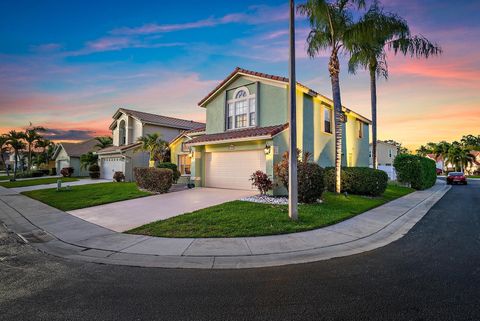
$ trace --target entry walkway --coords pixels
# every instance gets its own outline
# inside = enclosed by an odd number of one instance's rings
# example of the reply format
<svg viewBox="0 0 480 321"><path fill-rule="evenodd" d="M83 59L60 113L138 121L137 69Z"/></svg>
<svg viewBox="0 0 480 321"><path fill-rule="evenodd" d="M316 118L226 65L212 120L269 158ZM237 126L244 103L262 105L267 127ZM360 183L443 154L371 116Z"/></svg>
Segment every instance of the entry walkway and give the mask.
<svg viewBox="0 0 480 321"><path fill-rule="evenodd" d="M97 225L0 187L0 218L8 228L15 232L35 247L50 254L69 259L108 264L150 267L223 269L264 267L311 262L360 253L386 245L400 238L408 232L451 187L442 182L438 181L436 185L428 190L415 192L332 226L300 233L260 237L224 238L161 238L123 234Z"/></svg>

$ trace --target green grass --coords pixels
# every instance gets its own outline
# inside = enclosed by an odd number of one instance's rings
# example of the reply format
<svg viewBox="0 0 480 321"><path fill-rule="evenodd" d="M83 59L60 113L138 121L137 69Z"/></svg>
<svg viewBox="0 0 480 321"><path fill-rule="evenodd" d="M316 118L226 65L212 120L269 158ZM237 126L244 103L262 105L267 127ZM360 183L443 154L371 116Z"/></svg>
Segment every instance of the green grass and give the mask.
<svg viewBox="0 0 480 321"><path fill-rule="evenodd" d="M8 182L0 182L0 186L6 187L7 188L11 188L22 187L39 185L50 184L56 183L59 178L55 177L50 177L46 178L42 178L25 180L18 180L14 182L6 181ZM67 177L65 178L61 178L61 179L63 183L68 182L78 181L80 179L76 178Z"/></svg>
<svg viewBox="0 0 480 321"><path fill-rule="evenodd" d="M480 178L480 175L467 175L467 178Z"/></svg>
<svg viewBox="0 0 480 321"><path fill-rule="evenodd" d="M5 175L0 175L0 181L5 180L9 180L14 176L12 175L9 176Z"/></svg>
<svg viewBox="0 0 480 321"><path fill-rule="evenodd" d="M295 222L289 219L287 206L260 204L242 201L234 201L207 208L168 219L147 224L128 231L128 233L165 237L238 237L283 234L310 230L337 223L412 192L411 188L394 185L389 185L383 196L374 198L355 195L344 196L328 192L323 195L323 203L299 205L299 220Z"/></svg>
<svg viewBox="0 0 480 321"><path fill-rule="evenodd" d="M139 190L135 183L99 183L85 185L73 186L69 189L65 189L58 191L55 189L47 189L23 192L22 194L64 211L66 211L126 200L152 195L150 193ZM106 215L111 215L111 213L106 213Z"/></svg>

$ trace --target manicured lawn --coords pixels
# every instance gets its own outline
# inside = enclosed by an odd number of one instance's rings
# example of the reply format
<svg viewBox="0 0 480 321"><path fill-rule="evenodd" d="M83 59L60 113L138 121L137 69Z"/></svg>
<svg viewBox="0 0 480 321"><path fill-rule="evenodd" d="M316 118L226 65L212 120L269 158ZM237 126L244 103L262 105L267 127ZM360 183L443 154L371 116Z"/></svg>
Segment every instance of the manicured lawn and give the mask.
<svg viewBox="0 0 480 321"><path fill-rule="evenodd" d="M168 219L151 223L128 231L128 233L165 237L236 237L284 234L309 230L333 224L361 213L412 192L414 189L393 185L389 185L383 196L374 198L352 195L347 197L328 192L323 195L324 202L320 204L299 205L299 218L297 222L291 221L288 217L288 210L286 205L271 205L254 203L242 201L234 201L207 208Z"/></svg>
<svg viewBox="0 0 480 321"><path fill-rule="evenodd" d="M42 178L27 180L18 180L14 182L6 181L8 182L0 182L0 186L2 186L8 188L22 187L39 185L50 184L56 183L59 178L55 177L48 177L46 178ZM61 178L62 182L70 182L77 181L80 179L76 178L72 178L66 177L68 178Z"/></svg>
<svg viewBox="0 0 480 321"><path fill-rule="evenodd" d="M9 176L5 175L0 175L0 181L5 180L9 180L14 176L12 175Z"/></svg>
<svg viewBox="0 0 480 321"><path fill-rule="evenodd" d="M66 189L59 191L55 189L47 189L23 192L22 194L64 211L66 211L126 200L152 195L150 193L138 190L136 183L100 183L98 184L92 184L76 186L72 186L71 189ZM109 215L112 213L105 213Z"/></svg>
<svg viewBox="0 0 480 321"><path fill-rule="evenodd" d="M467 180L469 178L480 178L480 175L471 175L467 176Z"/></svg>

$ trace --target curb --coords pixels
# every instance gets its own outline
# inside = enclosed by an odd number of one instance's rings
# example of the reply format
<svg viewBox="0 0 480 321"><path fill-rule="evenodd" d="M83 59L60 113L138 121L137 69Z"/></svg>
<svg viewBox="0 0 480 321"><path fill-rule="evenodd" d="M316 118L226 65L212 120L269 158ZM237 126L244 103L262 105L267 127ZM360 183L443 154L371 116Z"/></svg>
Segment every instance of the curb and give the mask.
<svg viewBox="0 0 480 321"><path fill-rule="evenodd" d="M373 220L374 215L392 215L386 210L395 206L393 201L334 225L311 231L283 235L275 240L285 240L283 244L275 244L277 248L290 245L286 242L297 242L301 240L304 244L296 249L258 253L252 252L248 242L268 239L269 237L221 239L222 243L239 243L248 249L249 253L226 253L207 247L210 239L171 239L127 235L115 232L84 221L79 223L84 225L89 224L89 237L82 236L78 240L70 241L65 239L69 235L70 222L65 223L64 229L56 232L46 226L42 228L33 222L16 208L25 203L25 199L11 202L13 206L5 201L4 197L25 197L20 195L0 195L0 218L9 229L13 231L35 248L48 254L63 258L95 263L144 267L179 268L224 269L252 268L269 267L312 262L347 256L373 250L386 245L404 236L448 191L452 187L438 182L434 187L425 191L420 191L409 194L414 196L428 194L412 206L401 208L401 214L395 216L386 224ZM183 240L185 248L181 253L176 254L165 252L161 254L141 253L141 251L129 250L144 242L158 242L158 247L179 240ZM109 249L85 244L97 238L107 238L118 239ZM59 219L68 218L64 212L43 205L35 215L57 215ZM189 254L187 251L194 242L207 243L206 253ZM311 239L315 233L329 236L336 241L326 244L312 242L321 238ZM367 232L355 230L359 221L371 229ZM348 234L343 233L346 227L352 229ZM123 246L121 241L128 238L129 242ZM216 238L212 244L220 244ZM305 245L306 240L310 240L309 246ZM82 220L76 218L75 224Z"/></svg>

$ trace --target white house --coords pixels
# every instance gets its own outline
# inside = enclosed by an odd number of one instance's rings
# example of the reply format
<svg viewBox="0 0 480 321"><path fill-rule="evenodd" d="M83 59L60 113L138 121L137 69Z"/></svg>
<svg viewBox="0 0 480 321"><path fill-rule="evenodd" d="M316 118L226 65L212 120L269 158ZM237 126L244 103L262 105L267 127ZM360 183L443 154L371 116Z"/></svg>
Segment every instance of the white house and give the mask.
<svg viewBox="0 0 480 321"><path fill-rule="evenodd" d="M74 169L73 176L88 176L89 174L88 168L84 169L81 168L80 160L80 156L89 152L94 152L100 149L96 146L99 142L93 138L77 143L65 143L65 142L57 144L57 145L52 158L55 162L56 169L58 174L60 174L61 169L67 167L71 167Z"/></svg>
<svg viewBox="0 0 480 321"><path fill-rule="evenodd" d="M137 142L138 138L148 134L159 133L162 139L169 142L175 138L184 131L204 127L204 123L170 117L128 109L119 108L113 116L113 121L109 127L112 131L113 145L104 149L97 151L99 158L99 164L101 168L101 177L107 179L112 179L114 172L119 171L123 172L127 181L133 181L133 167L147 167L149 159L148 153L134 151L141 144Z"/></svg>
<svg viewBox="0 0 480 321"><path fill-rule="evenodd" d="M393 162L395 158L398 154L398 148L396 145L392 144L383 141L377 140L377 162L378 166L393 166ZM369 145L369 165L373 167L372 146L372 142Z"/></svg>

